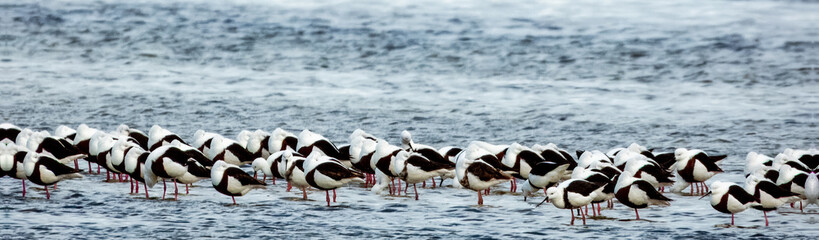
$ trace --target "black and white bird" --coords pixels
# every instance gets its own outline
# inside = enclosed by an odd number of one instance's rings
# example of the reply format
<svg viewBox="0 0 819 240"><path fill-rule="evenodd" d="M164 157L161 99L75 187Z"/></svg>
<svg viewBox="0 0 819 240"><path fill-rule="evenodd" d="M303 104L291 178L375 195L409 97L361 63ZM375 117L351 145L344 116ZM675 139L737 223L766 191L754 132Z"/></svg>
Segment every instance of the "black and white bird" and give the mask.
<svg viewBox="0 0 819 240"><path fill-rule="evenodd" d="M27 179L33 183L44 186L47 195L47 199L50 199L49 186L57 183L62 180L83 177L78 173L79 171L67 166L63 164L53 157L32 152L29 152L25 157L24 166Z"/></svg>
<svg viewBox="0 0 819 240"><path fill-rule="evenodd" d="M188 156L186 173L181 176L176 178L177 182L185 184L186 190L186 194L189 194L189 186L198 181L206 179L210 177L210 168L214 164L211 160L206 158L199 150L178 141L174 141L170 144L182 151Z"/></svg>
<svg viewBox="0 0 819 240"><path fill-rule="evenodd" d="M148 192L148 188L145 182L145 178L144 174L143 169L145 169L145 164L150 152L139 147L134 147L125 154L124 161L125 172L129 175L132 182L136 182L135 187L135 192L139 194L139 183L142 183L144 187L146 199L150 198L149 197Z"/></svg>
<svg viewBox="0 0 819 240"><path fill-rule="evenodd" d="M771 181L762 177L755 175L749 175L746 179L745 186L745 190L753 195L757 199L759 200L759 205L753 206L752 207L763 212L765 220L765 225L769 227L769 222L767 216L767 211L772 211L787 203L792 203L801 200L799 196L781 188Z"/></svg>
<svg viewBox="0 0 819 240"><path fill-rule="evenodd" d="M655 188L662 188L673 185L674 181L670 178L674 176L653 160L641 154L628 151L630 152L622 152L614 158L624 161L622 170L632 173L634 177L644 180L651 184Z"/></svg>
<svg viewBox="0 0 819 240"><path fill-rule="evenodd" d="M108 154L116 142L112 135L109 134L102 131L96 131L89 141L89 155L95 159L98 166L98 174L100 166L106 167L107 158ZM110 172L109 170L106 180L110 180Z"/></svg>
<svg viewBox="0 0 819 240"><path fill-rule="evenodd" d="M215 135L211 141L210 147L205 154L208 158L215 162L218 161L224 161L229 164L240 166L240 165L251 164L254 159L253 155L236 141L231 139L226 138L220 135Z"/></svg>
<svg viewBox="0 0 819 240"><path fill-rule="evenodd" d="M174 133L168 130L157 125L153 125L149 131L148 136L148 145L149 149L147 150L153 151L159 147L164 145L168 145L175 140L187 144L181 137Z"/></svg>
<svg viewBox="0 0 819 240"><path fill-rule="evenodd" d="M451 161L437 150L431 146L420 144L415 143L410 132L404 129L401 134L402 144L402 148L406 151L413 153L417 153L424 157L430 161L440 164L444 166L450 170L454 170L455 166L455 162ZM450 178L454 178L454 174L445 174L441 176L441 180L440 184L443 184L443 180ZM434 178L431 178L433 182L433 187L435 187L435 182Z"/></svg>
<svg viewBox="0 0 819 240"><path fill-rule="evenodd" d="M219 192L226 195L231 196L234 206L236 203L235 196L243 196L253 189L265 189L266 184L254 178L236 166L222 161L216 161L211 169L210 176L213 187Z"/></svg>
<svg viewBox="0 0 819 240"><path fill-rule="evenodd" d="M656 187L651 184L646 180L635 177L636 173L625 171L619 176L615 188L615 196L619 202L635 210L636 220L640 219L638 211L639 208L645 208L651 205L661 205L668 206L672 200L666 197L657 191Z"/></svg>
<svg viewBox="0 0 819 240"><path fill-rule="evenodd" d="M779 176L775 184L789 192L793 193L799 196L803 199L807 199L806 191L807 187L806 185L809 175L805 166L801 163L794 161L789 161L782 165L779 170ZM803 210L804 202L800 201L800 211Z"/></svg>
<svg viewBox="0 0 819 240"><path fill-rule="evenodd" d="M545 190L553 186L559 182L570 165L569 163L557 163L549 161L544 161L536 164L529 173L529 177L523 184L522 190L524 197L524 201L529 196L533 195L534 193L543 189L545 195Z"/></svg>
<svg viewBox="0 0 819 240"><path fill-rule="evenodd" d="M77 147L81 153L87 155L84 159L88 162L88 168L89 174L93 172L91 167L91 163L97 163L96 155L90 154L90 140L97 132L101 132L98 129L92 128L84 124L80 124L76 130L76 134L73 139L73 145Z"/></svg>
<svg viewBox="0 0 819 240"><path fill-rule="evenodd" d="M528 179L533 166L540 162L545 161L539 153L528 147L515 143L510 144L507 149L507 150L502 159L500 159L505 168L509 170L508 173L510 173L516 178L525 180ZM516 192L517 188L517 184L515 179L512 180L511 192Z"/></svg>
<svg viewBox="0 0 819 240"><path fill-rule="evenodd" d="M288 149L289 150L282 151L281 159L278 163L278 171L288 183L287 191L289 191L291 187L295 187L303 191L302 199L307 200L306 188L310 186L305 177L304 162L305 158L293 150Z"/></svg>
<svg viewBox="0 0 819 240"><path fill-rule="evenodd" d="M572 219L570 224L573 225L575 218L573 209L578 209L591 203L596 196L596 193L601 191L605 186L605 184L595 183L589 181L578 179L571 179L561 183L554 187L547 188L547 199L556 207L562 209L569 209L572 213ZM585 215L580 210L584 225L586 224Z"/></svg>
<svg viewBox="0 0 819 240"><path fill-rule="evenodd" d="M8 176L22 181L22 197L25 197L26 189L25 185L26 175L24 164L25 158L29 151L25 147L19 146L12 142L5 139L0 142L0 179L4 176Z"/></svg>
<svg viewBox="0 0 819 240"><path fill-rule="evenodd" d="M350 155L351 165L356 169L364 173L365 175L365 188L375 184L375 169L371 166L372 156L376 149L378 139L360 129L356 129L350 136L350 147L347 153Z"/></svg>
<svg viewBox="0 0 819 240"><path fill-rule="evenodd" d="M731 214L731 226L735 225L734 218L734 214L741 212L750 207L757 206L759 205L759 200L738 185L733 183L719 181L711 182L711 190L702 197L704 197L710 194L711 198L710 205L716 210L723 213L727 213Z"/></svg>
<svg viewBox="0 0 819 240"><path fill-rule="evenodd" d="M481 193L485 190L493 186L512 179L513 177L505 173L501 170L488 163L487 161L500 163L495 154L480 146L483 143L474 144L474 142L458 155L456 162L456 180L462 187L476 191L478 194L478 205L483 205L483 199Z"/></svg>
<svg viewBox="0 0 819 240"><path fill-rule="evenodd" d="M606 175L605 173L593 167L597 165L609 165L609 163L593 162L589 169L581 168L576 168L572 173L571 179L580 179L600 184L604 184L605 187L596 191L594 199L592 201L592 212L594 216L601 214L602 209L599 203L607 202L609 207L613 207L613 202L611 201L615 196L615 186L617 179L621 173L619 172L611 176ZM595 203L597 208L595 211ZM588 214L587 209L585 214Z"/></svg>
<svg viewBox="0 0 819 240"><path fill-rule="evenodd" d="M421 154L416 152L409 152L402 150L400 150L393 159L392 172L407 183L412 184L415 192L415 199L419 200L416 184L438 176L450 175L454 175L454 168L450 169L449 165L431 161Z"/></svg>
<svg viewBox="0 0 819 240"><path fill-rule="evenodd" d="M308 184L313 187L325 191L326 193L327 206L330 206L329 190L333 190L333 202L336 202L336 196L335 189L339 188L350 182L364 182L364 175L358 171L354 171L332 157L320 155L317 153L313 153L312 155L308 156L304 163L305 178Z"/></svg>
<svg viewBox="0 0 819 240"><path fill-rule="evenodd" d="M371 191L379 192L385 188L389 188L389 193L392 194L399 195L401 186L400 181L396 188L394 181L397 176L392 170L393 158L401 149L400 147L389 144L385 139L377 142L375 150L370 158L370 167L374 170L376 178L376 182Z"/></svg>
<svg viewBox="0 0 819 240"><path fill-rule="evenodd" d="M188 173L188 165L196 161L192 161L186 153L177 147L170 145L164 145L157 148L148 155L143 173L147 187L152 188L157 182L160 177L163 182L163 200L165 197L165 189L166 191L165 180L173 180L175 189L174 193L176 201L178 198L178 192L177 179Z"/></svg>
<svg viewBox="0 0 819 240"><path fill-rule="evenodd" d="M698 149L691 149L679 148L675 150L676 163L673 168L676 169L677 175L685 183L676 185L679 187L673 187L673 191L679 191L691 184L698 185L697 192L702 194L707 190L707 186L703 183L716 174L723 172L721 168L717 166L717 162L727 157L723 155L715 156L710 156L703 151ZM691 194L694 194L694 185L691 189Z"/></svg>

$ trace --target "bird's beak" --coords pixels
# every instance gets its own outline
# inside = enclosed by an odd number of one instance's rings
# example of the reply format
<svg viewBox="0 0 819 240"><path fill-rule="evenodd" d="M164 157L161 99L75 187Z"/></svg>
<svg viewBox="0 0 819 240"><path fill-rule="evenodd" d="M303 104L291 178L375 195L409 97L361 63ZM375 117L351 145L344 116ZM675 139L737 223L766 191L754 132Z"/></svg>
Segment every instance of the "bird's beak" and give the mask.
<svg viewBox="0 0 819 240"><path fill-rule="evenodd" d="M706 194L699 198L700 199L705 198L707 196L712 194L711 190L710 192L709 190Z"/></svg>

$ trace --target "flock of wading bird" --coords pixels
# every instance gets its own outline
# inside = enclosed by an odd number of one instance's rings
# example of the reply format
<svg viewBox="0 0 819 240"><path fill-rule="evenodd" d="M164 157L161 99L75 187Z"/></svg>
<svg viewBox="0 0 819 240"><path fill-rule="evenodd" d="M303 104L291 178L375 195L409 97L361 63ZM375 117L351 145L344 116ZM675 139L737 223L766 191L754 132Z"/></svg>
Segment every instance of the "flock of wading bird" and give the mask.
<svg viewBox="0 0 819 240"><path fill-rule="evenodd" d="M490 187L511 181L511 192L517 192L518 179L524 180L521 190L525 199L542 189L548 201L558 208L571 210L574 225L576 208L584 223L589 204L594 215L601 214L600 203L606 202L609 208L614 206L614 200L633 209L639 221L639 209L654 205L669 205L672 200L661 194L667 187L672 192L681 192L690 186L690 195L711 195L711 206L721 212L733 215L750 207L762 211L768 227L767 212L790 203L792 208L816 204L819 197L819 152L814 148L807 150L787 149L773 157L752 152L747 155L745 187L729 182L713 181L709 187L704 182L722 171L718 165L726 156L710 155L701 150L680 148L668 153L656 153L635 143L625 148L614 148L605 153L600 151L576 151L577 159L552 143L529 147L518 144L497 145L475 140L464 149L449 146L436 149L430 146L415 143L407 130L401 133L401 147L358 129L352 132L348 144L339 147L321 135L305 130L296 135L280 128L273 131L241 131L235 140L201 130L196 131L191 145L167 129L154 125L147 134L122 124L115 131L107 132L82 124L76 130L66 126L57 126L53 135L46 131L34 131L3 122L0 127L0 175L22 180L24 199L26 179L45 188L46 198L50 199L49 186L56 190L58 181L81 177L78 159L85 159L88 163L88 174L94 174L92 163L97 164L96 175L104 168L110 181L131 181L131 194L139 192L140 182L144 187L145 197L149 198L147 190L162 180L164 200L167 180L175 183L174 199L178 198L177 182L187 185L209 178L217 191L231 197L236 205L235 196L243 196L253 189L265 187L268 176L273 183L279 178L287 180L287 189L294 187L302 190L305 200L308 186L325 191L327 205L336 198L335 190L352 182L363 182L363 186L379 194L401 195L401 181L405 181L404 194L411 183L418 200L417 184L431 180L431 187L442 186L445 179L452 179L452 187L470 189L477 192L479 205L483 204L483 194L489 194ZM253 177L238 166L252 165ZM263 172L262 180L258 180L257 171Z"/></svg>

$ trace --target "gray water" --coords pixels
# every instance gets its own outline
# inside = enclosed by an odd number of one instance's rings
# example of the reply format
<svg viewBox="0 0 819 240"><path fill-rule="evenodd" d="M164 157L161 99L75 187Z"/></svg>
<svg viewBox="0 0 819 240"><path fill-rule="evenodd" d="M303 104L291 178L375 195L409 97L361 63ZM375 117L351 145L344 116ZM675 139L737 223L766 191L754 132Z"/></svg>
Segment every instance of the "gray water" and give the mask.
<svg viewBox="0 0 819 240"><path fill-rule="evenodd" d="M146 131L156 123L189 139L198 128L233 137L241 130L284 128L295 132L308 128L342 144L356 127L398 144L400 130L411 130L417 142L437 146L464 146L473 139L499 143L519 142L526 145L553 142L566 149L607 149L637 142L664 152L682 146L730 156L721 165L727 171L712 179L741 182L745 154L751 150L774 155L786 148L809 148L819 142L817 124L819 97L817 3L809 1L582 1L319 1L241 1L217 3L206 1L1 1L0 6L0 120L25 127L52 131L58 125L87 125L112 131L120 122ZM338 203L325 208L323 192L310 192L310 201L300 201L300 192L285 192L282 182L237 199L238 206L211 188L209 181L200 182L178 201L154 199L161 194L161 186L151 189L151 201L141 194L129 195L128 183L104 183L105 175L85 175L82 179L63 182L47 201L41 188L29 183L27 198L22 199L18 180L0 178L3 206L0 236L15 238L110 238L114 237L213 238L345 238L349 237L406 238L657 238L794 237L817 236L817 206L810 206L804 215L788 206L769 214L772 226L765 229L761 211L751 210L736 215L739 227L725 228L731 217L711 209L706 198L667 193L674 201L670 207L653 207L640 211L645 221L623 221L634 218L633 211L619 204L613 210L603 209L606 219L589 220L587 226L569 226L570 212L545 205L534 209L539 197L525 202L518 193L508 193L508 184L499 185L480 207L474 192L461 189L419 189L421 200L377 195L355 185L338 190Z"/></svg>

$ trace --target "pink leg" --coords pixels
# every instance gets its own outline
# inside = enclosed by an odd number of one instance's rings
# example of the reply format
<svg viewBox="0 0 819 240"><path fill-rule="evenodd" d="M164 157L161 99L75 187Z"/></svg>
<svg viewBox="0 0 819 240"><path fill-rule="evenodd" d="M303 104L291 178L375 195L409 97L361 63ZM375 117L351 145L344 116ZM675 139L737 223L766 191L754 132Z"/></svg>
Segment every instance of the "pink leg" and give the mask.
<svg viewBox="0 0 819 240"><path fill-rule="evenodd" d="M483 201L481 193L481 191L478 191L478 205L483 205Z"/></svg>
<svg viewBox="0 0 819 240"><path fill-rule="evenodd" d="M109 171L105 171L107 172L106 177L106 181L110 181L110 172ZM99 165L98 166L99 168Z"/></svg>
<svg viewBox="0 0 819 240"><path fill-rule="evenodd" d="M399 179L397 180L398 184L398 190L396 195L400 196L401 190L401 180Z"/></svg>
<svg viewBox="0 0 819 240"><path fill-rule="evenodd" d="M149 195L148 190L146 183L143 182L144 188L146 199L149 199Z"/></svg>
<svg viewBox="0 0 819 240"><path fill-rule="evenodd" d="M436 182L434 178L432 178L432 188L434 189L436 186Z"/></svg>
<svg viewBox="0 0 819 240"><path fill-rule="evenodd" d="M330 207L330 202L329 191L325 191L326 193L326 198L327 206Z"/></svg>
<svg viewBox="0 0 819 240"><path fill-rule="evenodd" d="M569 224L574 225L575 216L574 215L574 210L572 209L570 209L570 211L572 215L571 222L571 223Z"/></svg>
<svg viewBox="0 0 819 240"><path fill-rule="evenodd" d="M592 204L591 203L592 209L593 216L597 217L595 216L597 216L597 211L595 210L595 206L596 205Z"/></svg>
<svg viewBox="0 0 819 240"><path fill-rule="evenodd" d="M333 202L336 202L336 191L337 190L333 189Z"/></svg>
<svg viewBox="0 0 819 240"><path fill-rule="evenodd" d="M22 181L23 191L22 196L24 199L26 194L25 179L21 179Z"/></svg>
<svg viewBox="0 0 819 240"><path fill-rule="evenodd" d="M639 209L635 208L636 220L640 220L638 210Z"/></svg>
<svg viewBox="0 0 819 240"><path fill-rule="evenodd" d="M174 183L175 191L174 190L175 196L174 200L178 200L178 190L177 181L178 180L174 179Z"/></svg>
<svg viewBox="0 0 819 240"><path fill-rule="evenodd" d="M416 184L413 184L415 195L415 200L419 200L419 198L417 190Z"/></svg>
<svg viewBox="0 0 819 240"><path fill-rule="evenodd" d="M135 193L137 193L138 195L139 191L139 186L137 181L135 180L134 179L135 183Z"/></svg>
<svg viewBox="0 0 819 240"><path fill-rule="evenodd" d="M735 225L734 220L734 215L732 212L732 218L731 225L734 226Z"/></svg>
<svg viewBox="0 0 819 240"><path fill-rule="evenodd" d="M422 182L422 188L426 187L425 186L426 180ZM434 183L434 178L433 181Z"/></svg>
<svg viewBox="0 0 819 240"><path fill-rule="evenodd" d="M233 205L237 205L236 201L235 200L235 196L231 196L233 201Z"/></svg>
<svg viewBox="0 0 819 240"><path fill-rule="evenodd" d="M586 225L586 220L585 218L586 214L583 214L582 210L581 212L582 219L583 221L583 225Z"/></svg>
<svg viewBox="0 0 819 240"><path fill-rule="evenodd" d="M101 172L99 163L98 165L97 174L100 174Z"/></svg>
<svg viewBox="0 0 819 240"><path fill-rule="evenodd" d="M763 212L765 219L765 223L766 225L765 224L766 227L770 225L769 224L767 216L767 211L763 211Z"/></svg>
<svg viewBox="0 0 819 240"><path fill-rule="evenodd" d="M408 192L408 188L409 186L408 182L405 181L405 186L404 190L405 196L406 196Z"/></svg>
<svg viewBox="0 0 819 240"><path fill-rule="evenodd" d="M185 184L186 190L186 195L190 194L189 193L189 185L187 184Z"/></svg>
<svg viewBox="0 0 819 240"><path fill-rule="evenodd" d="M257 180L258 180L257 176L257 172L259 171L254 171L254 175L253 178Z"/></svg>
<svg viewBox="0 0 819 240"><path fill-rule="evenodd" d="M306 188L302 188L303 194L303 200L307 200Z"/></svg>
<svg viewBox="0 0 819 240"><path fill-rule="evenodd" d="M78 171L79 171L78 162L79 161L75 159L74 161L75 165L75 170Z"/></svg>
<svg viewBox="0 0 819 240"><path fill-rule="evenodd" d="M50 199L50 194L48 190L48 186L45 186L45 188L47 195L47 199Z"/></svg>
<svg viewBox="0 0 819 240"><path fill-rule="evenodd" d="M134 192L134 187L133 180L128 181L130 182L130 193L133 194Z"/></svg>
<svg viewBox="0 0 819 240"><path fill-rule="evenodd" d="M89 174L93 174L92 167L91 168L91 163L89 160L88 164Z"/></svg>
<svg viewBox="0 0 819 240"><path fill-rule="evenodd" d="M166 185L165 179L163 179L163 195L162 199L164 200L165 199Z"/></svg>
<svg viewBox="0 0 819 240"><path fill-rule="evenodd" d="M57 190L57 183L55 183L53 187L53 190Z"/></svg>
<svg viewBox="0 0 819 240"><path fill-rule="evenodd" d="M600 203L597 203L598 215L601 216L602 216L601 210Z"/></svg>
<svg viewBox="0 0 819 240"><path fill-rule="evenodd" d="M261 181L265 182L266 180L266 174L263 173L263 180Z"/></svg>
<svg viewBox="0 0 819 240"><path fill-rule="evenodd" d="M286 192L289 192L291 190L292 186L290 182L288 181L287 185Z"/></svg>

